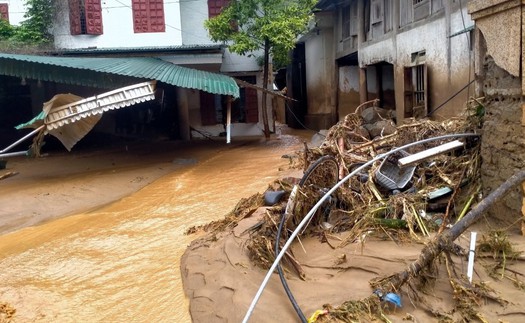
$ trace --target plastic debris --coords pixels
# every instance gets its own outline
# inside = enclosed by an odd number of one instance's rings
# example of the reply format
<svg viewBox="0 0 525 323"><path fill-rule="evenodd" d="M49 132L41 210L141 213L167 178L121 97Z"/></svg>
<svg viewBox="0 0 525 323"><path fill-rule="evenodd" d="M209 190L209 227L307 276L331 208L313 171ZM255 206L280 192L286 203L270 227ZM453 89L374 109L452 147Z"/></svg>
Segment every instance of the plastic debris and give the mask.
<svg viewBox="0 0 525 323"><path fill-rule="evenodd" d="M326 310L316 310L308 320L308 323L311 323L316 322L319 317L319 316L326 315L328 312L328 310L324 309Z"/></svg>
<svg viewBox="0 0 525 323"><path fill-rule="evenodd" d="M266 191L264 194L264 201L266 206L272 206L278 203L281 199L285 192L286 191L281 190L279 191Z"/></svg>
<svg viewBox="0 0 525 323"><path fill-rule="evenodd" d="M401 299L397 294L393 293L388 293L384 296L384 300L393 304L397 307L402 307L401 300Z"/></svg>
<svg viewBox="0 0 525 323"><path fill-rule="evenodd" d="M373 292L373 293L378 296L381 302L389 302L393 304L397 307L402 307L401 299L399 295L390 292L385 294L379 289L378 289Z"/></svg>

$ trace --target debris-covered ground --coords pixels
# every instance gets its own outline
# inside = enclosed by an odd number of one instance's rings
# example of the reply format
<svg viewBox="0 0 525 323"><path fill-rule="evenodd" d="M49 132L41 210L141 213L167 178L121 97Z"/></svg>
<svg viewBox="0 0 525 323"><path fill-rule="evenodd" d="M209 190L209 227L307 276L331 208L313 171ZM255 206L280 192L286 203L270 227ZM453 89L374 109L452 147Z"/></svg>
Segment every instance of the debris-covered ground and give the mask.
<svg viewBox="0 0 525 323"><path fill-rule="evenodd" d="M431 241L460 221L482 199L479 172L481 165L479 150L482 105L474 99L464 117L444 121L409 120L397 128L387 112L379 108L363 106L327 131L321 145L313 147L307 146L290 159L290 167L303 169L302 178L284 178L271 184L266 192L241 201L225 220L209 224L206 229L211 231L214 242L204 243L208 247L232 231L250 262L241 266L263 271L270 268L290 236L297 233L297 242L285 253L278 270L281 280L292 279L292 288L285 288L292 304L297 297L295 310L290 305L286 312L297 312L297 317L314 321L341 321L402 320L423 321L433 318L437 321L448 322L477 320L482 321L513 321L525 317L525 311L507 311L513 300L498 296L497 288L515 288L518 294L523 292L523 271L512 267L521 261L521 254L509 239L505 228L483 232L476 250L479 261L485 266L483 275L477 272L471 284L465 274L468 254L468 238L464 235L454 242ZM355 274L355 269L368 271L369 292L351 294L339 290L327 291L316 283L335 279L342 272ZM412 252L414 247L424 250L421 255L388 260L377 245L381 240ZM329 261L325 257L332 257L330 266L323 267L327 272L312 271L313 252L307 248L314 243L322 244L323 251L318 261ZM382 261L396 263L388 272L378 272L374 266L367 268L363 256L367 250ZM191 253L186 260L186 286L190 296L197 290L192 283ZM299 228L304 218L323 196L324 200L304 227ZM317 310L311 305L312 298L304 295L306 290L317 297ZM338 282L347 288L352 288L350 275ZM342 179L347 179L329 196L325 194ZM424 142L393 153L397 148L420 141ZM280 293L279 297L287 298L284 290L275 292L274 285L269 293ZM189 248L194 252L203 246L202 241ZM201 320L194 302L193 319ZM346 301L332 295L339 292L345 295ZM223 285L237 292L238 287ZM428 138L447 137L436 141ZM404 256L401 251L393 258ZM312 277L312 274L331 277ZM241 220L252 218L241 225Z"/></svg>

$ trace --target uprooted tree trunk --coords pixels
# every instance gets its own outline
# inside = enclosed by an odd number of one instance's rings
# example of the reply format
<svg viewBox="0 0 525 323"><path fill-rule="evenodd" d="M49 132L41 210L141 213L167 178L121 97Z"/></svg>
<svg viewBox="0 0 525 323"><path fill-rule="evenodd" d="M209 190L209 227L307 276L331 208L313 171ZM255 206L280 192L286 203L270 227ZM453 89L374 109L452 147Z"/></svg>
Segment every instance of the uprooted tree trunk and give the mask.
<svg viewBox="0 0 525 323"><path fill-rule="evenodd" d="M439 254L451 246L453 241L457 239L466 229L477 221L487 210L491 206L503 196L511 189L525 180L525 170L521 170L512 176L484 199L472 210L468 213L449 230L442 233L437 236L427 245L423 248L417 260L410 264L406 270L390 276L382 281L380 285L397 290L411 278L416 277L424 268L428 267Z"/></svg>

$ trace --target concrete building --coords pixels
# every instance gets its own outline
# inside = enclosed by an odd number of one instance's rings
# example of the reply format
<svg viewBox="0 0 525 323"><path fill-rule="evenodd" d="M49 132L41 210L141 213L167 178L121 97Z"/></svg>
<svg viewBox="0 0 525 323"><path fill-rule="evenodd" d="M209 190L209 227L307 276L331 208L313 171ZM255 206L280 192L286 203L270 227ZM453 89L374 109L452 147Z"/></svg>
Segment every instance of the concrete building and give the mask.
<svg viewBox="0 0 525 323"><path fill-rule="evenodd" d="M25 0L2 0L0 3L0 18L6 20L12 25L18 26L24 19L25 21L24 15L26 11L25 6Z"/></svg>
<svg viewBox="0 0 525 323"><path fill-rule="evenodd" d="M64 57L100 57L111 58L134 57L151 57L192 69L227 75L255 85L262 85L262 68L258 65L255 57L248 57L232 54L221 44L213 43L204 27L204 21L220 13L222 7L228 4L229 0L185 0L177 1L155 0L59 0L55 2L53 24L50 28L54 38L54 49L46 54ZM158 82L165 103L169 103L178 124L177 137L185 139L206 135L217 136L225 132L225 120L227 100L223 94L182 87L173 89ZM231 136L262 135L262 124L261 95L254 89L241 86L239 98L233 100L231 110ZM36 79L24 78L24 83L19 80L10 81L27 84L32 90L32 107L33 113L37 112L43 102L49 99L56 93L69 92L85 96L103 92L99 89L58 83L51 85ZM6 4L0 0L0 13L9 17L9 21L19 23L23 12L22 0L8 0Z"/></svg>
<svg viewBox="0 0 525 323"><path fill-rule="evenodd" d="M290 85L295 88L294 96L303 103L294 107L296 111L303 112L306 125L316 129L327 128L354 110L361 103L378 98L382 108L395 110L397 122L402 122L403 118L429 116L436 118L450 117L462 110L468 97L474 93L473 46L473 23L466 9L466 1L424 0L352 0L340 1L320 0L315 23L310 33L302 38L294 56L305 66L302 79L303 85ZM298 96L297 90L303 88L305 93L304 99Z"/></svg>

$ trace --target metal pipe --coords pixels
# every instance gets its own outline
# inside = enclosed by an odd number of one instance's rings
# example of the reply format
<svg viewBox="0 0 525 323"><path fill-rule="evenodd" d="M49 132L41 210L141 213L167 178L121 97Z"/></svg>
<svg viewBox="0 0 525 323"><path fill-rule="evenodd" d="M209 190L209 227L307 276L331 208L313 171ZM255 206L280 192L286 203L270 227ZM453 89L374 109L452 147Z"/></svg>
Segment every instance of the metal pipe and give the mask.
<svg viewBox="0 0 525 323"><path fill-rule="evenodd" d="M428 142L452 138L481 136L479 134L471 133L463 133L461 134L453 134L424 139L395 148L386 153L380 154L357 168L341 180L328 191L314 206L303 219L291 235L283 247L265 276L242 322L247 323L253 312L257 303L261 296L272 274L287 250L295 238L299 233L303 227L310 219L329 196L333 193L345 182L353 176L376 161L382 159L399 151L416 145L423 144Z"/></svg>
<svg viewBox="0 0 525 323"><path fill-rule="evenodd" d="M42 129L46 126L45 125L41 125L41 126L37 128L20 139L15 142L9 146L2 150L0 150L0 154L5 152L11 149L25 140L37 133Z"/></svg>
<svg viewBox="0 0 525 323"><path fill-rule="evenodd" d="M0 158L8 157L23 156L29 155L27 151L20 151L18 152L14 152L10 153L0 154Z"/></svg>

